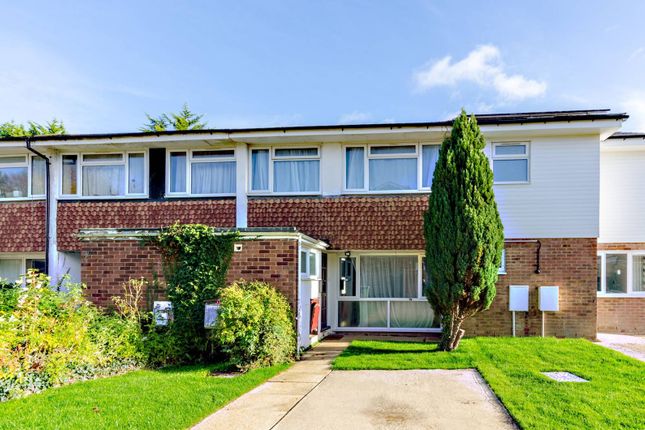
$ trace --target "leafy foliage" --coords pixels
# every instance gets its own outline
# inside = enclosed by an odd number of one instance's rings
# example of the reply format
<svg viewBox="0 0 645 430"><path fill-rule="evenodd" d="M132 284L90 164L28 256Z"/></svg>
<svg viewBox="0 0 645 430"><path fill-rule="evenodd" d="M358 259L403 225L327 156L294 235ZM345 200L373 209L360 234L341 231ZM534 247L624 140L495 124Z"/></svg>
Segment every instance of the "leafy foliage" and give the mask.
<svg viewBox="0 0 645 430"><path fill-rule="evenodd" d="M460 327L463 321L481 311L489 308L496 294L495 286L503 248L503 228L495 200L493 189L493 176L488 159L483 152L485 142L474 116L469 118L463 110L454 122L450 136L444 140L434 174L428 209L425 215L426 256L429 285L426 294L434 310L442 316L443 333L440 347L443 351L456 349L465 331Z"/></svg>
<svg viewBox="0 0 645 430"><path fill-rule="evenodd" d="M69 285L68 291L56 291L50 287L48 277L30 270L23 280L25 287L6 290L0 295L0 400L19 396L54 386L107 374L112 374L140 366L145 359L141 350L141 332L138 320L117 315L105 315L83 298L81 285Z"/></svg>
<svg viewBox="0 0 645 430"><path fill-rule="evenodd" d="M181 110L177 113L162 114L157 117L154 117L146 113L147 120L148 122L139 130L145 132L155 132L171 130L198 130L203 129L207 126L207 122L202 122L203 114L201 115L196 114L189 109L188 104L184 104Z"/></svg>
<svg viewBox="0 0 645 430"><path fill-rule="evenodd" d="M16 122L11 121L0 124L0 138L7 137L28 137L40 135L59 135L66 134L67 132L63 122L56 119L52 120L43 125L30 120L26 125L14 123Z"/></svg>
<svg viewBox="0 0 645 430"><path fill-rule="evenodd" d="M212 354L206 329L203 326L205 301L217 298L225 285L227 272L233 253L233 244L239 235L235 233L218 233L212 228L204 225L176 224L162 231L154 240L156 245L161 251L168 298L173 304L174 321L171 325L170 329L184 355L184 361L207 360Z"/></svg>
<svg viewBox="0 0 645 430"><path fill-rule="evenodd" d="M291 308L285 297L271 286L262 282L248 282L240 281L224 289L220 294L221 306L217 324L213 336L215 342L227 355L232 364L243 369L274 365L288 362L292 359L296 344Z"/></svg>

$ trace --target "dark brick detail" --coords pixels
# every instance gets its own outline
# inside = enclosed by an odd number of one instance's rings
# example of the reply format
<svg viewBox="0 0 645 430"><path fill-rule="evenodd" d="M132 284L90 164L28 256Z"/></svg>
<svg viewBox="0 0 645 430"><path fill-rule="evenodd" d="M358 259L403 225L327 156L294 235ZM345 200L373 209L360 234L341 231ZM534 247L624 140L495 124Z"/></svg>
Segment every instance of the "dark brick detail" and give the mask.
<svg viewBox="0 0 645 430"><path fill-rule="evenodd" d="M507 336L512 335L512 315L508 308L508 285L529 285L529 312L516 312L516 332L518 336L538 336L541 332L541 313L538 309L538 287L556 285L560 287L560 312L546 313L545 332L546 336L596 338L596 238L589 239L542 239L541 260L541 274L535 274L536 243L506 243L506 259L507 275L500 276L497 285L497 295L490 309L481 313L465 323L466 336L490 335Z"/></svg>
<svg viewBox="0 0 645 430"><path fill-rule="evenodd" d="M315 238L323 240L330 244L330 249L379 250L424 250L423 229L423 214L427 207L427 195L411 195L409 196L363 196L300 198L258 198L249 200L248 209L248 227L295 227L300 231Z"/></svg>
<svg viewBox="0 0 645 430"><path fill-rule="evenodd" d="M112 201L108 202L58 202L57 237L59 251L81 251L81 245L76 236L79 229L92 228L155 228L167 226L176 222L187 223L200 223L217 227L235 227L235 199L211 199L207 200L183 200L163 201L125 202Z"/></svg>
<svg viewBox="0 0 645 430"><path fill-rule="evenodd" d="M0 202L0 252L45 252L45 201L36 201L34 202Z"/></svg>

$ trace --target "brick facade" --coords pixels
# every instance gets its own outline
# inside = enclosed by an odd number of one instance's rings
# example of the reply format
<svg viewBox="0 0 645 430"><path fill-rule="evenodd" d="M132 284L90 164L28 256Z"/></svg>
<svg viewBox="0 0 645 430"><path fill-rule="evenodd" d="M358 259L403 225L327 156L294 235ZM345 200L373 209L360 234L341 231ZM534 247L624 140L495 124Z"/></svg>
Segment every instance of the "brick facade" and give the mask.
<svg viewBox="0 0 645 430"><path fill-rule="evenodd" d="M428 196L420 194L405 196L363 196L271 198L251 198L248 203L248 227L295 227L300 231L310 236L328 242L330 249L377 250L424 250L423 231L423 214L427 207Z"/></svg>
<svg viewBox="0 0 645 430"><path fill-rule="evenodd" d="M112 296L123 294L122 285L132 278L143 277L150 281L156 273L162 281L163 279L160 254L154 247L142 244L137 240L101 240L81 241L83 248L81 252L81 276L87 287L86 294L90 300L100 306L112 306ZM298 244L297 240L274 239L270 240L241 240L242 251L234 253L228 275L228 283L240 279L265 281L271 284L284 294L295 310L297 296L298 266ZM151 294L151 298L163 299L164 292L160 291L155 294Z"/></svg>
<svg viewBox="0 0 645 430"><path fill-rule="evenodd" d="M0 252L45 252L45 201L32 201L30 202L0 202Z"/></svg>
<svg viewBox="0 0 645 430"><path fill-rule="evenodd" d="M607 333L619 333L645 335L645 298L637 298L633 297L625 298L608 298L598 297L598 322L597 324L598 332Z"/></svg>
<svg viewBox="0 0 645 430"><path fill-rule="evenodd" d="M492 335L507 336L512 334L512 313L508 311L509 285L529 285L529 312L516 312L516 336L537 336L541 334L541 313L538 309L538 286L560 286L560 311L547 313L545 319L545 336L596 338L596 239L541 239L541 274L535 274L537 244L528 242L522 243L506 243L506 267L507 275L501 275L497 284L497 295L490 309L481 313L465 324L467 336Z"/></svg>
<svg viewBox="0 0 645 430"><path fill-rule="evenodd" d="M58 248L62 251L81 251L81 245L75 236L80 229L97 228L156 228L168 226L176 222L187 223L199 223L217 227L235 227L235 198L219 199L158 201L134 201L124 202L120 201L102 202L58 202L57 233Z"/></svg>
<svg viewBox="0 0 645 430"><path fill-rule="evenodd" d="M645 243L637 242L632 242L628 243L598 243L598 251L620 251L641 250L645 250Z"/></svg>

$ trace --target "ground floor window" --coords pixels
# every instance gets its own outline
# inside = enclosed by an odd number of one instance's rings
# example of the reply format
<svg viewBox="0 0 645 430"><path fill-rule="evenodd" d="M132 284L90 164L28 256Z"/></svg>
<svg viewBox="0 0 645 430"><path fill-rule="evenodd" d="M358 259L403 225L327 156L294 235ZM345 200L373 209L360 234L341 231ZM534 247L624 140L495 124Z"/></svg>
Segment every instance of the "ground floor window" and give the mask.
<svg viewBox="0 0 645 430"><path fill-rule="evenodd" d="M44 271L45 262L43 258L36 256L4 255L0 255L0 284L13 284L29 269L35 269L40 271Z"/></svg>
<svg viewBox="0 0 645 430"><path fill-rule="evenodd" d="M340 277L338 311L338 326L346 328L423 329L439 327L439 321L423 294L424 281L422 256L417 254L390 255L378 254L364 254L356 256L345 256L340 259Z"/></svg>
<svg viewBox="0 0 645 430"><path fill-rule="evenodd" d="M645 296L645 250L639 250L637 251L604 251L599 253L597 259L597 290L599 295L624 296Z"/></svg>

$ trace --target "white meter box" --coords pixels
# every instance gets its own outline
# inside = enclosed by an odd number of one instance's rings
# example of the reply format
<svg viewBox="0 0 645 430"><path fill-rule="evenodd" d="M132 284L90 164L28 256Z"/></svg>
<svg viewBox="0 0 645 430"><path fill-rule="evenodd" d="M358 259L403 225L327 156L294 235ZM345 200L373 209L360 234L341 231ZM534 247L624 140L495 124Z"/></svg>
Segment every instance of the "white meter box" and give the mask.
<svg viewBox="0 0 645 430"><path fill-rule="evenodd" d="M154 301L153 306L153 311L154 321L156 326L167 326L169 322L173 320L173 316L172 303L169 301Z"/></svg>
<svg viewBox="0 0 645 430"><path fill-rule="evenodd" d="M543 286L539 288L539 310L545 312L552 312L559 311L559 286Z"/></svg>
<svg viewBox="0 0 645 430"><path fill-rule="evenodd" d="M206 303L205 306L204 323L204 327L208 329L214 328L217 322L218 317L220 309L220 302L214 303Z"/></svg>
<svg viewBox="0 0 645 430"><path fill-rule="evenodd" d="M509 288L509 311L528 312L529 308L529 285L510 285Z"/></svg>

